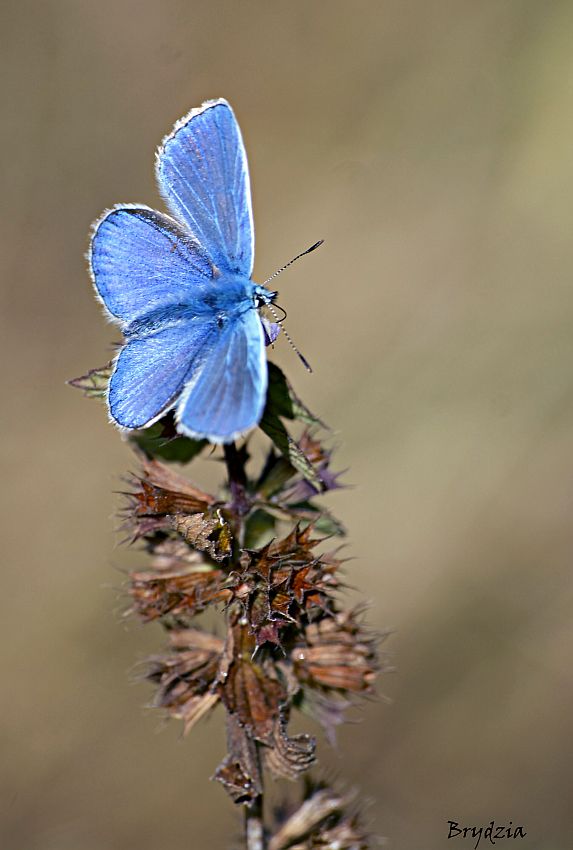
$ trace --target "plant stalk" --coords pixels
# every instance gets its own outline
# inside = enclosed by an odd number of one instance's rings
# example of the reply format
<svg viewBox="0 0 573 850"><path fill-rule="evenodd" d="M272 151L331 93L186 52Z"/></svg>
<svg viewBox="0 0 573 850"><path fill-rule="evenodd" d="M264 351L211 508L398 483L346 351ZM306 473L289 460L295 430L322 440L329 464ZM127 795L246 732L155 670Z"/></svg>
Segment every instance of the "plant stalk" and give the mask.
<svg viewBox="0 0 573 850"><path fill-rule="evenodd" d="M237 449L234 442L223 446L231 496L231 502L229 506L233 515L234 533L235 538L238 542L237 551L244 545L244 517L249 512L250 504L247 494L247 478L245 468L244 457Z"/></svg>
<svg viewBox="0 0 573 850"><path fill-rule="evenodd" d="M265 850L265 841L263 819L263 797L261 794L251 806L245 807L245 822L246 844L247 850Z"/></svg>

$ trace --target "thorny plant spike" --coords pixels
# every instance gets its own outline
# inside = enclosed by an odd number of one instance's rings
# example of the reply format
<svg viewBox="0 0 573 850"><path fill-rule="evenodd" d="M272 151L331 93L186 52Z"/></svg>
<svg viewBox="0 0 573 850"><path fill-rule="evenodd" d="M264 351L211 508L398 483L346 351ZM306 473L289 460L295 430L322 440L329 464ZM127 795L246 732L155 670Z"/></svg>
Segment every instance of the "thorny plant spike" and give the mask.
<svg viewBox="0 0 573 850"><path fill-rule="evenodd" d="M245 839L247 850L311 850L330 847L352 850L371 846L353 801L325 785L304 781L300 805L287 805L263 821L264 777L267 772L279 779L298 780L315 764L315 741L309 734L288 735L289 718L294 708L315 716L332 742L336 728L359 697L371 695L380 664L377 648L378 638L363 623L363 608L345 609L340 604L342 558L335 538L345 534L342 524L316 501L322 493L343 486L331 466L331 453L317 437L325 427L298 399L280 369L270 362L267 405L260 426L271 442L263 467L253 471L247 441L214 449L225 458L227 481L219 494L205 493L169 464L189 462L209 445L179 435L169 414L148 430L130 433L128 438L139 457L139 472L130 479L123 509L123 523L130 540L144 546L148 562L128 575L129 613L146 622L157 620L166 628L167 650L149 659L146 677L156 688L154 705L183 722L185 733L219 704L225 710L228 753L213 775L235 803L245 807ZM92 397L104 396L110 370L105 366L71 382ZM224 616L224 638L196 626L196 617L212 606ZM285 420L302 424L303 432L295 442L287 430Z"/></svg>

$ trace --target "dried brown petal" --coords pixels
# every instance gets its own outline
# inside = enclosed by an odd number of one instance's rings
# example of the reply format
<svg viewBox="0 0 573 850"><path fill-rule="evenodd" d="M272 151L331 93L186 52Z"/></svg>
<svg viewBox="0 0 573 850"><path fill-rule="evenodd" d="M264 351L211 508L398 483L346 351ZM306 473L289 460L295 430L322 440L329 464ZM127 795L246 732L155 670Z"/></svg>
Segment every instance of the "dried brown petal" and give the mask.
<svg viewBox="0 0 573 850"><path fill-rule="evenodd" d="M138 479L139 489L133 493L137 506L136 511L137 515L163 515L181 513L187 513L191 514L205 511L215 503L215 499L210 495L193 486L186 478L178 474L171 468L155 460L144 460L143 465L143 475Z"/></svg>
<svg viewBox="0 0 573 850"><path fill-rule="evenodd" d="M380 669L377 647L378 637L369 633L359 621L360 609L354 611L340 612L331 617L327 616L307 625L289 655L293 666L292 672L298 681L307 707L324 729L329 739L334 742L335 727L344 721L346 712L355 702L357 697L372 694L375 679Z"/></svg>
<svg viewBox="0 0 573 850"><path fill-rule="evenodd" d="M157 656L150 659L150 667L147 678L159 685L154 705L167 711L172 717L184 720L186 734L198 719L215 705L219 698L215 689L220 659L223 649L223 641L214 635L195 629L175 630L170 633L170 643L173 653L165 656Z"/></svg>
<svg viewBox="0 0 573 850"><path fill-rule="evenodd" d="M325 449L319 440L307 429L306 429L301 436L298 442L301 449L309 460L314 465L318 466L330 459L331 452Z"/></svg>
<svg viewBox="0 0 573 850"><path fill-rule="evenodd" d="M301 682L322 688L356 692L371 692L379 667L376 650L376 638L367 633L356 617L356 612L339 612L333 617L326 617L307 626L305 630L305 642L297 644L291 655L294 666L295 673Z"/></svg>
<svg viewBox="0 0 573 850"><path fill-rule="evenodd" d="M315 763L316 742L314 738L305 734L289 737L286 731L288 715L284 710L275 724L272 740L263 751L266 766L270 769L275 776L291 780L295 780Z"/></svg>
<svg viewBox="0 0 573 850"><path fill-rule="evenodd" d="M302 839L314 832L321 822L344 807L346 801L329 789L324 788L315 792L311 797L304 801L301 805L282 825L269 842L267 850L283 850L292 846L295 841Z"/></svg>
<svg viewBox="0 0 573 850"><path fill-rule="evenodd" d="M268 659L263 667L252 660L254 642L246 627L235 622L229 633L219 672L219 691L227 711L229 754L217 771L215 778L222 782L235 801L250 802L260 784L259 753L269 769L277 776L294 779L314 763L315 741L307 735L301 735L289 738L286 732L288 714L285 705L288 695L278 679L275 665Z"/></svg>
<svg viewBox="0 0 573 850"><path fill-rule="evenodd" d="M215 498L193 486L188 480L157 460L146 460L143 464L143 472L134 490L128 495L134 507L130 522L135 525L134 533L136 538L172 529L177 532L193 547L206 552L216 560L222 560L231 554L232 538L229 525L223 516Z"/></svg>
<svg viewBox="0 0 573 850"><path fill-rule="evenodd" d="M213 515L202 513L188 515L184 514L177 514L170 518L172 528L180 534L186 541L195 548L206 552L215 560L220 561L230 556L232 549L232 537L229 525L223 518L219 510Z"/></svg>
<svg viewBox="0 0 573 850"><path fill-rule="evenodd" d="M147 622L170 614L186 618L190 618L205 609L208 605L224 601L231 595L222 585L225 579L224 573L205 562L201 554L190 549L183 541L175 539L166 539L155 547L152 568L146 571L133 571L130 575L130 583L129 592L133 600L133 610Z"/></svg>
<svg viewBox="0 0 573 850"><path fill-rule="evenodd" d="M268 850L328 850L366 850L373 845L372 836L368 834L363 825L352 794L341 794L326 786L313 787L312 783L307 783L306 799L302 803L289 817L278 826L268 842Z"/></svg>
<svg viewBox="0 0 573 850"><path fill-rule="evenodd" d="M306 562L313 559L313 550L316 545L321 542L321 539L313 539L311 535L315 529L310 524L303 529L298 524L286 537L280 540L273 541L268 548L268 556L276 559L288 556L291 560L296 558Z"/></svg>
<svg viewBox="0 0 573 850"><path fill-rule="evenodd" d="M262 778L257 745L247 734L233 715L227 715L227 742L229 753L217 769L213 778L221 783L234 802L248 804L253 802L262 792Z"/></svg>
<svg viewBox="0 0 573 850"><path fill-rule="evenodd" d="M329 829L322 830L317 836L313 836L312 843L308 846L310 850L320 850L320 848L327 850L334 848L338 850L367 850L371 845L371 840L369 835L364 831L359 822L355 818L347 820L343 820L338 824Z"/></svg>
<svg viewBox="0 0 573 850"><path fill-rule="evenodd" d="M313 608L329 611L332 607L331 593L338 587L336 572L340 563L332 553L322 556L316 556L313 549L322 540L313 538L311 526L304 529L296 527L287 537L274 541L257 551L244 551L240 562L241 570L231 576L227 586L235 600L240 602L258 647L267 642L281 646L283 630L290 625L300 624L303 614Z"/></svg>
<svg viewBox="0 0 573 850"><path fill-rule="evenodd" d="M235 625L231 632L232 647L231 660L225 680L220 686L222 701L229 712L235 715L240 725L245 728L251 737L262 742L267 742L272 738L280 707L287 697L283 687L276 677L274 666L269 662L264 670L252 657L255 647L253 639L245 626Z"/></svg>
<svg viewBox="0 0 573 850"><path fill-rule="evenodd" d="M221 783L235 804L250 804L261 794L261 786L255 782L254 778L243 770L243 766L241 761L233 760L230 756L226 756L222 763L217 768L212 778Z"/></svg>
<svg viewBox="0 0 573 850"><path fill-rule="evenodd" d="M298 524L287 536L281 539L273 540L265 546L258 550L244 553L243 566L247 567L262 578L268 581L272 581L272 576L278 567L287 563L292 565L299 564L306 564L315 560L314 548L323 540L311 538L313 527L309 525L303 529Z"/></svg>

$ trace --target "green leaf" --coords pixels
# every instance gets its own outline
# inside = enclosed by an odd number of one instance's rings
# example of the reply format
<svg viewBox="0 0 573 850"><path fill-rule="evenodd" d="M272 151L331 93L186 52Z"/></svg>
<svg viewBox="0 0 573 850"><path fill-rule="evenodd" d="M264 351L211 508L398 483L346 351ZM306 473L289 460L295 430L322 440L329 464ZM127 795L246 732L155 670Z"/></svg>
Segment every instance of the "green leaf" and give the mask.
<svg viewBox="0 0 573 850"><path fill-rule="evenodd" d="M267 407L260 423L261 428L273 442L280 452L299 473L319 492L323 489L322 483L314 467L297 444L290 436L281 420L272 410Z"/></svg>
<svg viewBox="0 0 573 850"><path fill-rule="evenodd" d="M346 529L338 519L330 513L324 510L319 513L320 514L314 525L317 532L323 534L328 537L333 536L346 536Z"/></svg>
<svg viewBox="0 0 573 850"><path fill-rule="evenodd" d="M258 481L255 486L255 490L260 497L264 499L268 499L280 491L284 486L297 472L284 456L277 456L272 448L270 454L262 473Z"/></svg>
<svg viewBox="0 0 573 850"><path fill-rule="evenodd" d="M313 505L309 500L295 505L288 505L277 503L272 505L283 515L299 521L305 528L307 524L312 524L317 531L327 536L346 536L346 530L342 523L328 510L324 506L320 507Z"/></svg>
<svg viewBox="0 0 573 850"><path fill-rule="evenodd" d="M308 409L295 393L283 372L276 364L268 362L268 387L266 408L279 416L293 420L295 419L309 425L318 425L327 429L327 426Z"/></svg>
<svg viewBox="0 0 573 850"><path fill-rule="evenodd" d="M295 417L289 385L283 371L275 364L269 361L268 366L268 384L266 405L265 412L269 411L276 416L280 416L293 420Z"/></svg>
<svg viewBox="0 0 573 850"><path fill-rule="evenodd" d="M207 440L196 440L183 436L170 434L162 420L149 428L130 433L129 438L134 444L150 458L159 458L169 462L187 463L200 453L207 444Z"/></svg>
<svg viewBox="0 0 573 850"><path fill-rule="evenodd" d="M320 426L326 430L330 430L328 426L314 414L309 409L294 392L290 384L288 384L294 418L308 425L315 426Z"/></svg>
<svg viewBox="0 0 573 850"><path fill-rule="evenodd" d="M262 509L257 509L249 515L246 523L244 547L250 549L258 548L266 542L273 536L276 526L276 518L266 511Z"/></svg>
<svg viewBox="0 0 573 850"><path fill-rule="evenodd" d="M322 424L296 396L282 371L276 364L269 362L268 367L268 382L267 399L263 417L260 422L260 427L267 435L294 469L300 473L319 492L324 488L315 468L295 441L291 438L282 422L281 417L293 420L297 419L307 424Z"/></svg>
<svg viewBox="0 0 573 850"><path fill-rule="evenodd" d="M105 397L107 390L113 367L111 360L107 365L89 370L87 374L83 376L69 380L68 384L73 387L82 390L86 397L101 398Z"/></svg>

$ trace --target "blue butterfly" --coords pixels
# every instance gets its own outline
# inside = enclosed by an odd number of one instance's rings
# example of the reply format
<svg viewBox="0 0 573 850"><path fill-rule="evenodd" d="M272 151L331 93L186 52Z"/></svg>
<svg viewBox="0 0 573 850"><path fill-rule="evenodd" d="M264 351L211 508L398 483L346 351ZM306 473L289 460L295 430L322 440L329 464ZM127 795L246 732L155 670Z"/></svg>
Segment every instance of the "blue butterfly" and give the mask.
<svg viewBox="0 0 573 850"><path fill-rule="evenodd" d="M230 443L259 423L265 405L267 385L266 336L259 307L272 304L278 294L251 280L254 257L254 230L247 159L238 124L229 104L223 99L207 102L181 119L162 143L156 155L156 178L171 217L142 205L120 205L105 213L95 224L88 258L96 291L110 318L119 325L126 341L115 361L108 392L109 413L116 424L128 430L149 427L173 408L178 430L185 435L218 443Z"/></svg>

